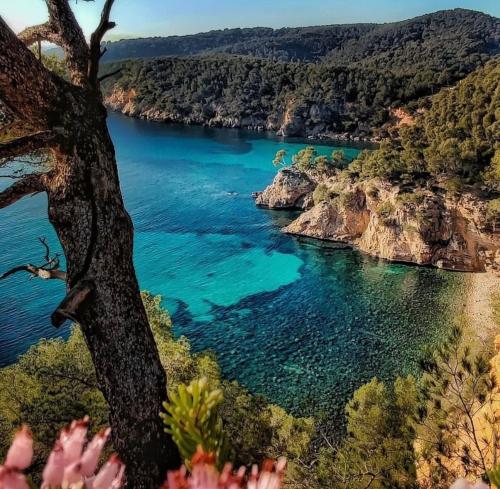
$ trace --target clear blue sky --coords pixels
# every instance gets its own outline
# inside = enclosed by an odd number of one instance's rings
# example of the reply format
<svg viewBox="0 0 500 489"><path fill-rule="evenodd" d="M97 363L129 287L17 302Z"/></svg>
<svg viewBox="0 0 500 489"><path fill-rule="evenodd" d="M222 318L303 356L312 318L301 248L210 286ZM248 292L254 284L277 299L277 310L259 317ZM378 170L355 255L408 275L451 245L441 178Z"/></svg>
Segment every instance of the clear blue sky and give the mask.
<svg viewBox="0 0 500 489"><path fill-rule="evenodd" d="M228 27L268 26L273 27L319 25L338 23L371 22L387 22L406 19L429 12L460 7L478 10L500 17L500 0L115 0L112 17L118 24L109 38L133 37L157 35L187 34ZM18 31L26 26L43 22L47 17L44 0L0 0L0 14L14 30ZM103 0L93 2L77 1L73 0L72 5L87 36L97 23Z"/></svg>

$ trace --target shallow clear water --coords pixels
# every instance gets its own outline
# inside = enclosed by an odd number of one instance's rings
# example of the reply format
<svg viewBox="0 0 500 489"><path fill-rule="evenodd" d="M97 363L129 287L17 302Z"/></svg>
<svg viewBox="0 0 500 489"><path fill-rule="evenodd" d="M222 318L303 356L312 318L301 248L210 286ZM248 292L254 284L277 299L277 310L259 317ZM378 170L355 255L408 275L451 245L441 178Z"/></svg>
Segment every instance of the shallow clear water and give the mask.
<svg viewBox="0 0 500 489"><path fill-rule="evenodd" d="M463 276L433 269L399 265L376 260L352 250L338 249L329 244L283 236L278 229L289 222L291 214L256 209L250 192L264 188L276 173L271 161L276 151L283 147L294 152L306 143L280 141L265 135L240 131L168 126L129 119L112 114L108 122L115 143L124 195L135 224L135 259L141 287L162 295L176 325L176 333L188 335L196 351L211 348L217 352L226 378L236 378L253 391L262 394L299 414L324 409L337 414L355 388L375 375L385 378L414 370L421 347L439 340L449 327L450 319L459 306ZM10 363L40 338L68 334L68 325L58 331L51 328L48 317L64 293L62 284L41 282L18 275L0 283L0 366ZM45 196L34 196L0 212L1 269L42 258L37 236L47 236L55 250L58 242L47 221ZM327 155L333 148L319 145L318 150ZM350 147L346 151L352 158L357 151Z"/></svg>

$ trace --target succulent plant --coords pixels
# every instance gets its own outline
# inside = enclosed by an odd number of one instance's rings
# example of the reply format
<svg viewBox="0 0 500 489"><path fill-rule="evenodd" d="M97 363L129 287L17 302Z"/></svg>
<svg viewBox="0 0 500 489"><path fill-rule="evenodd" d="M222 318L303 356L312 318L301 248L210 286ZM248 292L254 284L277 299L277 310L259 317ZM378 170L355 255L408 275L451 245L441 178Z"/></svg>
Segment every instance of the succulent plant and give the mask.
<svg viewBox="0 0 500 489"><path fill-rule="evenodd" d="M186 466L190 467L191 461L199 446L206 453L212 453L219 462L224 443L222 421L218 413L218 407L224 399L221 389L210 389L207 378L200 378L192 381L188 386L181 384L177 387L177 392L172 393L169 397L169 401L164 402L165 413L160 414L166 427L165 431L171 435L178 448Z"/></svg>

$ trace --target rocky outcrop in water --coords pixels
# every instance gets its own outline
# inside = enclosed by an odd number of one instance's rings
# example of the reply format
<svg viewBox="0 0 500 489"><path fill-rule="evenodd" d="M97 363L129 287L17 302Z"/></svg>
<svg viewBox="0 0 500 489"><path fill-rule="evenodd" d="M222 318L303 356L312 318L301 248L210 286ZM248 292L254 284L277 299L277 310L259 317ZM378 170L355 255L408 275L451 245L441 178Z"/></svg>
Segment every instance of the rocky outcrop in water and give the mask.
<svg viewBox="0 0 500 489"><path fill-rule="evenodd" d="M275 209L306 209L310 208L314 205L312 194L317 185L308 175L293 168L285 168L277 173L272 185L268 186L263 192L257 192L254 196L257 205Z"/></svg>
<svg viewBox="0 0 500 489"><path fill-rule="evenodd" d="M369 254L389 260L435 266L444 269L467 271L492 271L500 273L500 231L486 220L486 203L471 192L465 192L460 195L451 195L438 188L416 187L406 188L377 180L358 182L340 182L333 176L321 183L327 191L322 193L327 196L308 209L282 231L286 233L349 244ZM307 189L308 197L312 198L311 186L303 186L297 170L286 169L281 171L270 186L256 197L257 204L272 208L303 207L296 203L305 201L304 193ZM299 182L297 189L293 189L294 182ZM289 178L290 173L294 175L293 179Z"/></svg>

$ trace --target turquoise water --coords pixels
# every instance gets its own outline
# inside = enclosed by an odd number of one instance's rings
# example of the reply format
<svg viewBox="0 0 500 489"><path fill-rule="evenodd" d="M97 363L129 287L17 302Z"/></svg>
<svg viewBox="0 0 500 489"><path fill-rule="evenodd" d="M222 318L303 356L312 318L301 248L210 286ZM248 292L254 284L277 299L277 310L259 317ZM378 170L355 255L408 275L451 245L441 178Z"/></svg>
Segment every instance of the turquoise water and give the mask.
<svg viewBox="0 0 500 489"><path fill-rule="evenodd" d="M176 334L188 336L197 351L209 348L217 352L226 379L237 379L251 389L297 413L316 412L322 408L337 414L355 388L375 375L385 378L414 370L421 348L442 338L459 303L463 275L375 260L353 250L339 249L329 244L285 236L278 231L291 220L292 214L256 209L250 193L265 187L276 173L270 161L279 148L294 151L304 146L305 142L283 142L266 135L241 131L158 125L111 114L109 124L116 148L125 201L135 223L135 261L141 287L161 295L174 320ZM0 365L7 365L40 338L67 334L68 326L54 331L49 322L50 313L64 294L63 284L42 282L18 275L0 283ZM37 236L47 236L54 249L58 249L55 234L47 222L45 196L39 195L22 201L0 213L1 268L41 259ZM330 153L333 147L317 146L320 153ZM346 147L347 154L353 158L358 150Z"/></svg>

